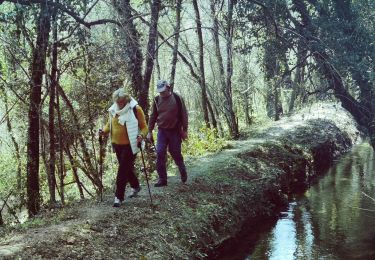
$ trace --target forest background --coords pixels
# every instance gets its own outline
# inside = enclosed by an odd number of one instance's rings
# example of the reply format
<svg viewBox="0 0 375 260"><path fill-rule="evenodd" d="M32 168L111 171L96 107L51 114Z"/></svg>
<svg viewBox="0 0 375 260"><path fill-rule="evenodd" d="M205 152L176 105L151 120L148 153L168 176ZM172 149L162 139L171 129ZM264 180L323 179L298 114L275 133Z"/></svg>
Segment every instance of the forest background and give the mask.
<svg viewBox="0 0 375 260"><path fill-rule="evenodd" d="M175 91L183 96L189 112L190 138L184 145L184 152L196 156L208 151L218 151L224 144L224 139L237 139L255 124L262 124L267 118L274 120L317 101L338 101L351 113L375 146L374 60L375 56L375 1L369 0L132 0L0 0L0 154L0 224L22 222L21 212L27 212L28 217L36 215L44 205L52 207L85 197L96 197L103 189L101 177L103 171L112 173L104 176L104 185L110 186L115 166L112 159L101 164L105 152L101 151L96 131L107 121L107 108L111 105L111 93L121 85L134 96L148 115L157 79L168 79Z"/></svg>

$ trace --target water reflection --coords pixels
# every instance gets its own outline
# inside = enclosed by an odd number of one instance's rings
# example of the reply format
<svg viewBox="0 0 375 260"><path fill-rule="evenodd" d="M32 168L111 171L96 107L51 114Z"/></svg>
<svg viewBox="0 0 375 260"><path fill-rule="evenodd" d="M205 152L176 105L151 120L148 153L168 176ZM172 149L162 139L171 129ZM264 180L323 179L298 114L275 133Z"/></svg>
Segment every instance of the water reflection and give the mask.
<svg viewBox="0 0 375 260"><path fill-rule="evenodd" d="M365 193L375 198L375 164L373 151L369 144L365 143L356 147L349 153L340 159L335 166L331 168L327 174L301 196L295 198L289 205L288 209L278 221L271 231L261 235L261 239L251 251L251 255L245 259L280 259L284 260L293 259L375 259L375 201L365 195Z"/></svg>

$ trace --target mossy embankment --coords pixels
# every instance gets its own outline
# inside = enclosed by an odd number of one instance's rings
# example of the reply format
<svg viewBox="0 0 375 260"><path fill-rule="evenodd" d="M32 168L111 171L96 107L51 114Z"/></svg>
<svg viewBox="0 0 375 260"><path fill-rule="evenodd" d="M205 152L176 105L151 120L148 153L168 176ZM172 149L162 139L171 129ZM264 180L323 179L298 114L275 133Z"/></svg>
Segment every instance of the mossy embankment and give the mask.
<svg viewBox="0 0 375 260"><path fill-rule="evenodd" d="M249 138L229 143L228 148L219 153L192 161L189 165L189 185L181 185L177 177L170 178L169 187L153 189L154 211L150 210L146 186L139 197L125 202L124 206L119 209L111 208L112 195L106 195L104 204L91 201L81 202L44 217L45 224L25 230L14 230L0 241L0 255L11 257L67 258L124 259L186 259L211 257L215 255L215 251L240 232L244 225L255 226L266 219L277 216L281 207L286 204L286 194L306 188L314 177L332 164L333 160L346 151L359 139L359 133L352 118L340 108L333 105L324 105L322 115L317 114L315 110L299 114L253 132Z"/></svg>

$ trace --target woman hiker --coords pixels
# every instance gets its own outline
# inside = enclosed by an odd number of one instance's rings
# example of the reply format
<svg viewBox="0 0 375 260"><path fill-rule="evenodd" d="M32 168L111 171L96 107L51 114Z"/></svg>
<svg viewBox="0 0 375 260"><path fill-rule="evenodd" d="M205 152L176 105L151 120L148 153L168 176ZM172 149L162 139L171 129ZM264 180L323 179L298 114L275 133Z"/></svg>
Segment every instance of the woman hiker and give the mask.
<svg viewBox="0 0 375 260"><path fill-rule="evenodd" d="M109 120L103 130L99 130L99 134L105 136L110 135L112 145L117 157L119 164L116 181L116 189L114 203L113 207L120 207L125 197L125 187L129 181L132 191L130 197L135 197L141 189L138 178L136 176L134 166L136 155L139 150L138 145L147 134L148 130L143 110L131 96L125 93L124 89L120 88L113 92L113 105L108 109L109 113Z"/></svg>

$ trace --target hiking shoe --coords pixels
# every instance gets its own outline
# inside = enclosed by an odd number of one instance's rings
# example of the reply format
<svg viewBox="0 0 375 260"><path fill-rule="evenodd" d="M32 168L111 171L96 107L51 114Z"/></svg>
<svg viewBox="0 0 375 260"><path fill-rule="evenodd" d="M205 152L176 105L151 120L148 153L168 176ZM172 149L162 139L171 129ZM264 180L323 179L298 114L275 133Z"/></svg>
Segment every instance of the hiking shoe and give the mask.
<svg viewBox="0 0 375 260"><path fill-rule="evenodd" d="M181 179L182 183L186 183L187 181L187 173L188 172L185 171L181 172Z"/></svg>
<svg viewBox="0 0 375 260"><path fill-rule="evenodd" d="M154 183L154 187L160 187L167 186L167 182L165 181L161 181L159 180L155 185Z"/></svg>
<svg viewBox="0 0 375 260"><path fill-rule="evenodd" d="M121 205L121 200L119 200L116 196L114 202L113 207L120 207Z"/></svg>
<svg viewBox="0 0 375 260"><path fill-rule="evenodd" d="M130 195L129 194L129 198L133 198L137 196L141 189L141 187L137 187L139 188L132 188L132 191Z"/></svg>

